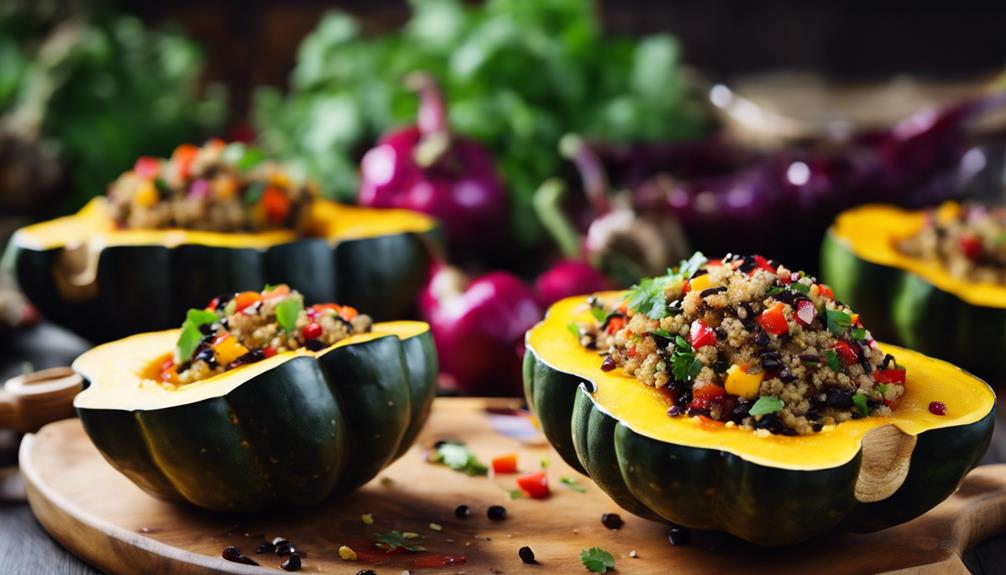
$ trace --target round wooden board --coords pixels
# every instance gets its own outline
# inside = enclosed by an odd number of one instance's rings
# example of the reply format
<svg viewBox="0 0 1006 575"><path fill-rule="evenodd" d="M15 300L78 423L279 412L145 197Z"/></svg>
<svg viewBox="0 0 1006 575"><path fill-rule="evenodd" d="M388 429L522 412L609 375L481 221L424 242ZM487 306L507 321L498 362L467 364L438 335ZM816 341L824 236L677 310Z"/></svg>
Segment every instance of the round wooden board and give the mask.
<svg viewBox="0 0 1006 575"><path fill-rule="evenodd" d="M431 419L417 446L375 480L356 493L303 512L254 517L220 516L165 503L147 496L107 464L89 441L76 419L49 425L22 443L20 462L29 501L41 524L65 547L100 569L116 574L279 573L279 557L253 554L262 537L285 536L307 553L301 573L354 573L365 568L396 575L409 568L414 573L587 573L579 561L580 551L598 545L614 554L618 573L870 573L896 571L911 573L967 573L958 556L969 546L1006 528L1006 465L988 466L973 470L958 493L926 515L902 526L869 535L848 534L782 549L762 549L722 535L696 533L694 545L679 548L666 543L667 527L621 512L605 494L570 469L532 432L529 440L519 441L500 430L511 427L518 433L530 430L525 417L492 414L486 409L507 407L507 402L470 399L438 399ZM474 477L424 462L424 447L440 439L463 439L482 461L509 451L518 451L522 469L534 471L545 457L553 495L549 500L510 499L508 491L514 487L514 476ZM383 555L373 547L375 533L393 530L419 532L419 542L434 553L464 556L466 562L438 568L416 569L416 562L433 558L428 554ZM226 545L236 545L264 566L250 568L218 558ZM337 555L340 544L371 553L370 561L342 562ZM619 531L607 531L598 521L603 512L619 512L626 524ZM510 517L500 523L486 519L487 506L506 505ZM533 548L539 565L522 565L516 551L525 544ZM454 518L453 510L461 503L470 505L474 513L467 521ZM562 477L572 477L587 490L582 494L561 484ZM374 525L364 525L360 514L373 514ZM442 532L431 529L430 522L442 525Z"/></svg>

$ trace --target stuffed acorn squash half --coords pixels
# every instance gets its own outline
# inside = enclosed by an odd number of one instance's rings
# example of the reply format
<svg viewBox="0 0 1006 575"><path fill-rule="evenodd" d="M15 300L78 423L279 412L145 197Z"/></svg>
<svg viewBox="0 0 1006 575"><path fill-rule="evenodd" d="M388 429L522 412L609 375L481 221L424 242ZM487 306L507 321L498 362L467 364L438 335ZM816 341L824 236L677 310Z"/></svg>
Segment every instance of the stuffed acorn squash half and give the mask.
<svg viewBox="0 0 1006 575"><path fill-rule="evenodd" d="M110 186L107 196L94 199L76 214L21 228L10 240L5 260L22 290L47 318L95 341L106 341L134 333L171 327L185 311L223 292L256 289L268 282L289 282L300 287L308 301L338 301L372 311L376 320L399 319L413 306L439 242L439 231L433 219L413 212L346 206L318 198L313 183L299 181L290 171L263 158L260 150L213 140L202 147L180 146L169 160L144 157Z"/></svg>
<svg viewBox="0 0 1006 575"><path fill-rule="evenodd" d="M855 311L837 301L824 283L755 255L707 261L699 254L665 276L645 280L631 290L568 298L553 305L544 320L527 333L524 372L526 397L549 441L569 464L587 475L619 505L640 516L693 528L719 530L761 545L789 545L827 532L876 530L917 517L949 496L986 451L993 431L995 395L984 382L951 365L905 349L878 343Z"/></svg>
<svg viewBox="0 0 1006 575"><path fill-rule="evenodd" d="M837 296L862 311L879 337L955 363L986 377L998 377L1006 374L1006 366L1001 351L1006 343L1006 239L1006 210L946 203L934 210L912 211L885 205L868 205L841 213L826 235L822 249L822 272L833 287Z"/></svg>
<svg viewBox="0 0 1006 575"><path fill-rule="evenodd" d="M302 296L283 285L214 299L207 308L190 310L181 329L140 334L96 347L76 359L72 367L85 379L86 388L73 402L90 439L111 464L145 491L163 499L186 502L215 511L251 512L278 505L301 507L315 504L334 493L344 493L365 483L409 448L428 417L435 393L437 358L427 323L406 321L375 323L349 306L327 304L304 305Z"/></svg>

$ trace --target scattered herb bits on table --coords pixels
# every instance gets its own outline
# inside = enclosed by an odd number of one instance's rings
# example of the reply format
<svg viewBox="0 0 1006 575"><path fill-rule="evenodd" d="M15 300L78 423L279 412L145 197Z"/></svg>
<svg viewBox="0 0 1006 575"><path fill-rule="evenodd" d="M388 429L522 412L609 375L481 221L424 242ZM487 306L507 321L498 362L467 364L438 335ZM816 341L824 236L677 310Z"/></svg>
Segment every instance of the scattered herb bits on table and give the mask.
<svg viewBox="0 0 1006 575"><path fill-rule="evenodd" d="M874 341L868 317L836 299L826 284L760 256L730 256L710 261L697 254L666 275L642 281L631 290L570 297L553 304L544 320L527 332L524 373L526 398L548 440L570 466L588 476L620 506L636 514L687 529L719 529L760 545L787 545L840 529L873 530L900 523L927 511L953 492L964 475L982 458L993 428L994 393L983 381L946 363L906 349ZM892 458L910 458L910 474L859 481L862 470L891 469ZM687 536L672 531L672 541L682 543ZM893 454L890 445L908 446ZM870 441L880 448L862 449Z"/></svg>

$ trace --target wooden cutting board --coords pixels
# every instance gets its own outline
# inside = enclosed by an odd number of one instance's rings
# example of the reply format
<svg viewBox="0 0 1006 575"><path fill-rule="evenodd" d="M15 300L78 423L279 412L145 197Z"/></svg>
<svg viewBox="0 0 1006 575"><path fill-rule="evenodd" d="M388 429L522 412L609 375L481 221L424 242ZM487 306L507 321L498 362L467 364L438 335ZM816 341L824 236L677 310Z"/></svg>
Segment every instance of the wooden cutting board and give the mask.
<svg viewBox="0 0 1006 575"><path fill-rule="evenodd" d="M263 517L222 516L161 502L143 493L101 459L75 419L52 424L24 440L19 459L31 508L50 534L75 554L102 570L118 574L281 573L277 556L253 553L263 538L285 537L306 553L301 573L354 573L370 567L380 574L471 573L587 573L579 561L580 551L597 545L614 554L618 573L869 573L895 571L910 573L967 573L959 555L969 546L1006 528L1006 465L986 466L973 471L958 493L925 516L887 531L865 535L848 534L783 549L762 549L719 534L696 534L691 546L671 546L667 541L667 527L625 513L597 488L562 463L557 454L546 445L525 416L509 414L510 402L473 399L438 399L432 418L416 447L360 491L304 512L278 513ZM516 449L523 470L536 471L545 457L553 495L549 500L510 499L514 476L474 477L424 462L424 449L439 439L463 439L482 461ZM417 532L429 553L387 555L374 548L374 532ZM220 559L222 549L234 544L263 567L247 567ZM619 531L610 531L601 526L600 515L617 511L626 522ZM488 505L504 505L508 511L508 519L496 523L485 518ZM539 565L522 565L517 550L526 544L534 550ZM362 560L343 562L337 554L341 544L357 550ZM460 504L468 504L474 512L468 520L455 519L453 511ZM443 567L417 568L430 562L439 563L447 555L465 560ZM582 494L560 483L563 477L573 478L587 490ZM373 525L363 524L360 514L373 514Z"/></svg>

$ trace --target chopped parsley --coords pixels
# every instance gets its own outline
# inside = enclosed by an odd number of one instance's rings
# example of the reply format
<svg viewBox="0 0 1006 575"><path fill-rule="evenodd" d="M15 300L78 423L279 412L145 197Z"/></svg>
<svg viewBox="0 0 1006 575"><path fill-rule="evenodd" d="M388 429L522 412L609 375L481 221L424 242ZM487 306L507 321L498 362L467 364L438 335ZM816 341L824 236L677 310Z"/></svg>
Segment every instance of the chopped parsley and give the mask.
<svg viewBox="0 0 1006 575"><path fill-rule="evenodd" d="M560 477L560 483L570 489L579 493L586 493L587 489L578 483L575 478L567 476Z"/></svg>
<svg viewBox="0 0 1006 575"><path fill-rule="evenodd" d="M614 558L611 553L598 547L594 547L587 550L581 551L580 558L583 565L589 571L597 573L606 573L609 569L613 570L615 566Z"/></svg>
<svg viewBox="0 0 1006 575"><path fill-rule="evenodd" d="M670 340L674 340L674 336L669 332L665 330L661 329L655 329L648 332L652 335L656 336Z"/></svg>
<svg viewBox="0 0 1006 575"><path fill-rule="evenodd" d="M293 332L296 328L296 324L300 314L303 309L303 303L299 298L293 297L288 297L276 305L276 315L278 324L288 333Z"/></svg>
<svg viewBox="0 0 1006 575"><path fill-rule="evenodd" d="M864 341L868 339L869 334L865 328L861 327L854 327L851 332L852 336L852 339L859 341Z"/></svg>
<svg viewBox="0 0 1006 575"><path fill-rule="evenodd" d="M607 318L607 314L603 308L599 307L591 306L590 310L592 315L597 322L601 323Z"/></svg>
<svg viewBox="0 0 1006 575"><path fill-rule="evenodd" d="M676 336L674 349L671 356L671 367L672 373L676 380L681 381L690 381L700 372L703 366L700 360L696 357L694 348L682 336Z"/></svg>
<svg viewBox="0 0 1006 575"><path fill-rule="evenodd" d="M862 393L856 393L852 399L855 407L864 418L868 415L868 409L867 396Z"/></svg>
<svg viewBox="0 0 1006 575"><path fill-rule="evenodd" d="M217 322L219 318L215 312L206 310L194 309L189 309L187 313L186 318L182 325L180 335L176 345L176 353L175 362L179 364L188 360L198 346L204 335L201 330L201 326Z"/></svg>
<svg viewBox="0 0 1006 575"><path fill-rule="evenodd" d="M805 295L809 293L810 289L807 285L798 282L794 282L789 284L789 288L793 290L798 291Z"/></svg>
<svg viewBox="0 0 1006 575"><path fill-rule="evenodd" d="M840 359L836 351L832 350L826 350L825 353L826 358L828 367L835 372L842 372L842 364Z"/></svg>
<svg viewBox="0 0 1006 575"><path fill-rule="evenodd" d="M478 476L487 475L488 471L488 467L477 459L467 448L464 444L456 442L442 442L434 451L430 453L429 461L433 463L440 463L445 465L454 470L463 472L470 476Z"/></svg>
<svg viewBox="0 0 1006 575"><path fill-rule="evenodd" d="M828 330L832 332L836 336L841 337L846 329L850 327L852 322L849 314L840 311L832 310L826 310L826 325Z"/></svg>
<svg viewBox="0 0 1006 575"><path fill-rule="evenodd" d="M581 337L580 328L578 324L574 322L569 322L566 327L569 331L579 339Z"/></svg>
<svg viewBox="0 0 1006 575"><path fill-rule="evenodd" d="M680 284L687 280L707 262L707 258L700 252L696 252L687 260L683 260L677 269L669 269L665 275L641 280L638 284L629 289L625 299L627 306L635 312L644 314L653 319L658 320L671 315L672 311L668 306L664 292L667 288L676 284Z"/></svg>
<svg viewBox="0 0 1006 575"><path fill-rule="evenodd" d="M764 415L774 413L780 410L784 407L784 402L776 396L762 396L753 404L749 411L749 415L754 416Z"/></svg>
<svg viewBox="0 0 1006 575"><path fill-rule="evenodd" d="M886 395L886 394L889 389L889 385L887 384L878 384L877 386L878 394L879 392L882 396Z"/></svg>

